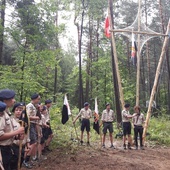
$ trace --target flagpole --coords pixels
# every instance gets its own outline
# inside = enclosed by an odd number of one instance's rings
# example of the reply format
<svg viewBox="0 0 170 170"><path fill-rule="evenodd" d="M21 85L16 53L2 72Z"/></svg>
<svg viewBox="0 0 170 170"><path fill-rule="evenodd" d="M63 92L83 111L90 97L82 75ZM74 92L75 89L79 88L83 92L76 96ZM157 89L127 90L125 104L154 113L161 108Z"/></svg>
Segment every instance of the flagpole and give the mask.
<svg viewBox="0 0 170 170"><path fill-rule="evenodd" d="M120 99L122 110L124 107L124 98L122 86L121 81L120 73L119 71L118 60L116 48L116 44L115 39L114 32L111 32L111 38L113 49L113 55L115 63L116 75L117 75L118 85L120 95L119 97L119 101ZM113 25L112 21L111 8L112 2L113 4L112 0L108 0L109 11L110 25L110 29L113 30Z"/></svg>
<svg viewBox="0 0 170 170"><path fill-rule="evenodd" d="M158 64L155 77L154 83L151 94L148 108L146 119L144 129L143 136L143 140L144 142L146 138L146 134L150 118L151 114L152 104L154 100L154 98L158 84L160 74L161 70L161 68L164 58L165 58L166 48L169 41L169 36L166 36L164 40L164 41L163 45L162 50ZM170 32L170 20L169 18L169 23L168 23L166 35L168 35Z"/></svg>
<svg viewBox="0 0 170 170"><path fill-rule="evenodd" d="M138 34L138 44L137 59L137 73L136 77L137 75L136 80L137 78L136 83L136 104L138 107L139 103L139 99L140 91L139 93L140 89L140 34ZM141 22L141 0L138 0L138 5L139 3L138 10L138 32L140 32Z"/></svg>

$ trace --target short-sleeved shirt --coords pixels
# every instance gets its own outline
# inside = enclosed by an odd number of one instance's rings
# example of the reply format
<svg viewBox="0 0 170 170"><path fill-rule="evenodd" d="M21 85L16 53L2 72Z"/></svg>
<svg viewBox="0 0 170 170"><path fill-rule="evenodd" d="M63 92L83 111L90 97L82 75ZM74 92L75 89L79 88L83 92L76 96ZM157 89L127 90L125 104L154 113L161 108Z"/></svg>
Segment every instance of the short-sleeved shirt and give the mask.
<svg viewBox="0 0 170 170"><path fill-rule="evenodd" d="M130 113L130 112L126 110L122 110L122 122L130 122L129 118L126 117L131 114Z"/></svg>
<svg viewBox="0 0 170 170"><path fill-rule="evenodd" d="M0 136L4 135L5 133L9 133L13 131L18 130L19 126L20 126L19 123L18 123L14 120L11 119L9 115L5 110L4 113L5 114L0 115ZM4 146L11 145L13 143L14 139L14 137L11 138L6 140L0 141L0 145Z"/></svg>
<svg viewBox="0 0 170 170"><path fill-rule="evenodd" d="M44 115L46 122L50 122L50 111L47 107L47 113L45 114Z"/></svg>
<svg viewBox="0 0 170 170"><path fill-rule="evenodd" d="M30 117L32 117L36 116L37 110L35 106L31 103L29 103L26 107L26 109L28 117L32 116ZM36 122L36 120L31 120L31 122Z"/></svg>
<svg viewBox="0 0 170 170"><path fill-rule="evenodd" d="M42 113L41 115L41 119L42 125L45 125L46 124L46 120L44 115Z"/></svg>
<svg viewBox="0 0 170 170"><path fill-rule="evenodd" d="M114 118L114 114L113 110L109 109L111 110L104 109L106 110L103 110L101 120L104 122L113 122Z"/></svg>
<svg viewBox="0 0 170 170"><path fill-rule="evenodd" d="M144 114L140 113L142 114L134 116L132 120L133 124L138 126L142 126L142 124L143 124L145 119ZM135 114L136 114L136 113L135 112Z"/></svg>
<svg viewBox="0 0 170 170"><path fill-rule="evenodd" d="M79 117L81 117L81 119L90 119L92 116L92 111L89 109L86 110L85 108L82 108L79 113L78 116Z"/></svg>
<svg viewBox="0 0 170 170"><path fill-rule="evenodd" d="M24 138L22 142L23 145L27 143L28 142L30 142L30 140L28 136L28 134L27 136L25 133ZM20 127L19 120L19 119L13 116L11 118L12 122L15 122L16 120L18 128ZM20 144L20 140L14 140L13 142L14 144L19 145Z"/></svg>

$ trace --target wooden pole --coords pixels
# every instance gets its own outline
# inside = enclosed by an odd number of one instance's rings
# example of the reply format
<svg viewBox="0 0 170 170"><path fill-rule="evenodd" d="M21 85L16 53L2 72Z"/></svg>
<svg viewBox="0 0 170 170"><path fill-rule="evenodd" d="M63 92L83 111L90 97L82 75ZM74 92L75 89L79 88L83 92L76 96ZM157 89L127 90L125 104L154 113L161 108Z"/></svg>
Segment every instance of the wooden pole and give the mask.
<svg viewBox="0 0 170 170"><path fill-rule="evenodd" d="M138 44L137 59L137 73L136 77L137 75L136 80L137 78L136 83L136 104L138 107L139 103L139 99L140 91L139 93L140 87L140 34L138 34ZM140 32L141 22L141 0L138 0L139 5L138 10L138 32Z"/></svg>
<svg viewBox="0 0 170 170"><path fill-rule="evenodd" d="M151 111L152 105L156 91L157 87L160 74L161 70L161 67L165 56L166 50L167 45L169 41L169 37L167 36L166 36L164 40L164 41L163 45L162 50L158 64L155 77L154 83L151 94L149 104L146 118L144 130L143 135L143 140L144 142L146 138L146 134L150 118L151 114ZM166 35L167 35L170 33L170 20L169 18L169 23L168 23Z"/></svg>
<svg viewBox="0 0 170 170"><path fill-rule="evenodd" d="M157 33L152 33L140 31L133 31L133 33L138 34L148 35L155 36L167 36L169 35ZM112 32L123 32L132 33L132 30L116 29L110 30Z"/></svg>
<svg viewBox="0 0 170 170"><path fill-rule="evenodd" d="M22 148L22 144L23 140L20 140L19 143L19 150L18 163L18 170L22 169L21 168L21 160ZM25 115L26 114L23 110L22 115L22 120L21 127L24 127L24 123Z"/></svg>
<svg viewBox="0 0 170 170"><path fill-rule="evenodd" d="M73 124L76 136L77 140L79 141L79 140L76 127L75 124ZM71 113L72 121L73 122L74 121L73 116Z"/></svg>
<svg viewBox="0 0 170 170"><path fill-rule="evenodd" d="M123 91L122 87L120 74L119 72L118 57L117 58L116 44L115 39L114 32L111 32L111 38L113 49L113 53L115 64L115 68L118 82L118 86L120 95L119 98L121 99L119 99L121 103L122 109L124 108L124 98ZM112 0L110 0L108 1L109 5L109 12L110 26L111 30L113 29L113 25L112 21L111 17L112 18L110 10L111 8L110 9L112 2Z"/></svg>

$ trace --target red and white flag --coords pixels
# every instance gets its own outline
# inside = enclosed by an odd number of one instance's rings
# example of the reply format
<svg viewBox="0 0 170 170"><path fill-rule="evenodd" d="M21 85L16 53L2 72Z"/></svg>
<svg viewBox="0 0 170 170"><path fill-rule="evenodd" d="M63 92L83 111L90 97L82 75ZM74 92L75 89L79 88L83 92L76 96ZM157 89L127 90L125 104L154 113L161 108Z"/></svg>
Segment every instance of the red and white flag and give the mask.
<svg viewBox="0 0 170 170"><path fill-rule="evenodd" d="M105 20L105 36L108 38L110 38L111 35L110 30L110 21L108 15Z"/></svg>
<svg viewBox="0 0 170 170"><path fill-rule="evenodd" d="M135 40L135 36L133 32L132 33L132 41L131 54L131 58L133 65L135 65L137 60L136 56L137 50L137 46Z"/></svg>

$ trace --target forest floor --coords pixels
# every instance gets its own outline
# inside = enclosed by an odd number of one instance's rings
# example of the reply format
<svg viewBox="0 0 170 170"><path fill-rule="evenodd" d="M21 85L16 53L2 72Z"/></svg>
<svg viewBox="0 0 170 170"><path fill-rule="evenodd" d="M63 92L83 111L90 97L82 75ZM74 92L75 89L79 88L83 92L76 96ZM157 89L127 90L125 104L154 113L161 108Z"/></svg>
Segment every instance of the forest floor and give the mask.
<svg viewBox="0 0 170 170"><path fill-rule="evenodd" d="M91 146L81 146L76 143L78 142L72 142L66 147L59 147L55 149L51 152L47 154L47 160L43 161L32 169L37 170L92 170L113 170L111 169L118 170L170 170L170 148L161 146L149 146L145 147L145 150L136 150L133 147L132 150L124 150L122 146L122 141L118 140L114 143L115 149L109 148L109 144L108 140L105 150L101 148L99 143L92 143ZM24 168L21 169L24 170Z"/></svg>

